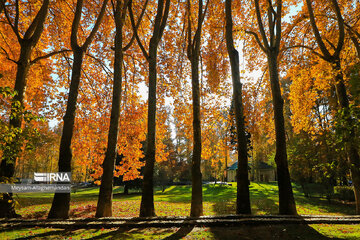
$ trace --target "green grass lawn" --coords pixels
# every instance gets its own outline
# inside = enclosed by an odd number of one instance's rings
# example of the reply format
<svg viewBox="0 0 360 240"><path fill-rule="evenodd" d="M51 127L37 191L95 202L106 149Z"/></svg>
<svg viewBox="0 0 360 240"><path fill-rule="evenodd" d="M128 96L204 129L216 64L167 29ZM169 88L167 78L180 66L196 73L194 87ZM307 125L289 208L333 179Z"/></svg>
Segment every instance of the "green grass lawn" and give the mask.
<svg viewBox="0 0 360 240"><path fill-rule="evenodd" d="M176 228L160 229L111 229L89 230L74 230L44 229L38 228L14 230L0 230L0 239L11 239L27 237L29 239L90 239L94 238L101 239L107 239L115 237L122 239L179 239L183 237L187 239L231 239L235 236L245 239L252 239L254 235L259 239L325 239L333 238L344 239L360 239L360 227L352 225L330 225L321 224L317 225L302 225L298 226L288 225L260 226L252 227L246 226L239 228L227 228L225 232L219 228L206 228L180 229ZM188 216L190 212L191 186L170 186L163 193L160 188L155 190L155 208L157 216ZM203 185L204 215L216 215L235 214L236 183L231 186L221 185ZM297 205L298 213L304 215L310 214L337 215L355 214L355 205L347 204L333 201L329 203L326 199L312 198L305 198L301 192L299 187L294 184L294 193ZM250 186L252 210L253 214L277 214L278 208L277 183L252 183ZM54 194L16 194L17 212L25 218L46 218ZM94 217L96 208L98 188L79 189L71 195L71 207L70 214L72 218L79 218ZM131 193L123 196L121 187L115 187L114 192L113 213L114 217L138 217L141 197L139 193Z"/></svg>

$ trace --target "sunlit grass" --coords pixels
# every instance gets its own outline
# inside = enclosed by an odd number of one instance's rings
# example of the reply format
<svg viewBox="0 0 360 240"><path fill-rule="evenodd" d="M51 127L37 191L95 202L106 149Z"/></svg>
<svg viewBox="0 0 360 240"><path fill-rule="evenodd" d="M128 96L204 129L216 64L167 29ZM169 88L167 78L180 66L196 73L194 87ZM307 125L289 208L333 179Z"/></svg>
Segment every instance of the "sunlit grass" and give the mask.
<svg viewBox="0 0 360 240"><path fill-rule="evenodd" d="M188 216L190 212L191 192L191 186L170 186L163 191L159 188L155 189L155 208L157 216ZM236 183L232 183L232 186L222 185L203 185L204 215L216 215L235 214L236 192ZM325 199L305 198L299 190L298 186L294 185L294 195L296 200L298 213L304 215L339 215L354 214L355 209L353 205L348 205L335 202L330 203ZM250 187L251 199L252 214L278 214L278 188L276 183L251 183ZM52 198L53 194L18 194L15 196L18 202L17 212L26 218L45 218L51 205ZM74 193L71 194L71 217L81 218L88 217L94 217L96 208L98 192L98 187L79 189ZM114 217L135 217L139 215L139 210L141 197L140 193L134 193L127 195L122 195L123 187L115 187L114 192L113 211Z"/></svg>
<svg viewBox="0 0 360 240"><path fill-rule="evenodd" d="M153 228L148 228L144 229L132 228L88 229L73 229L33 228L29 228L13 230L8 230L4 232L0 232L0 239L91 239L167 239L214 239L221 240L244 239L260 239L264 240L271 239L291 240L298 239L315 239L319 240L332 239L342 239L355 240L360 239L360 225L332 225L324 224L306 225L302 224L298 225L284 225L278 224L276 225L267 225L249 226L247 225L235 227L191 227Z"/></svg>
<svg viewBox="0 0 360 240"><path fill-rule="evenodd" d="M254 239L270 239L274 238L283 240L298 239L327 239L331 238L342 239L360 239L360 225L330 225L326 224L308 225L299 225L269 225L233 227L221 228L205 228L201 227L189 228L172 228L122 229L117 228L109 229L77 229L72 230L35 228L0 231L0 239L14 239L18 238L41 239L151 239L164 239L171 236L175 239L246 239L250 236ZM191 186L170 186L163 191L159 188L155 189L155 208L157 216L189 216L190 211L191 191ZM232 186L220 185L203 185L204 215L218 215L235 214L236 192L236 183L232 183ZM355 209L354 205L344 204L333 202L329 203L326 199L305 198L297 185L293 185L297 208L299 214L328 215L339 215L354 214ZM251 183L250 188L252 214L278 214L278 188L276 183ZM15 196L18 201L17 212L25 218L45 219L49 210L53 194L19 194ZM71 194L71 202L70 217L75 218L87 218L95 216L99 187L80 189ZM139 217L139 212L141 197L140 193L134 193L123 196L121 187L114 188L113 211L113 217Z"/></svg>

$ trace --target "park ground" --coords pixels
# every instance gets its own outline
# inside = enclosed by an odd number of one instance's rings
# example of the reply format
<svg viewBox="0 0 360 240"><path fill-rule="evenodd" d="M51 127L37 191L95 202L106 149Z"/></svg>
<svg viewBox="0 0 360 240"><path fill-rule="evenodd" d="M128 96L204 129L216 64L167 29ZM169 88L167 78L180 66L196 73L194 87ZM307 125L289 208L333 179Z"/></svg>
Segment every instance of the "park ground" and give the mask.
<svg viewBox="0 0 360 240"><path fill-rule="evenodd" d="M276 225L269 225L230 227L206 227L148 228L144 229L132 228L88 229L21 228L17 229L0 229L0 239L222 239L309 239L360 239L360 225L303 224L297 225L278 224ZM155 193L155 207L157 216L188 216L190 211L191 186L168 186L163 193L159 187ZM333 200L329 201L319 197L306 198L298 185L294 185L294 193L297 205L298 213L302 215L353 215L355 211L355 204ZM204 215L220 215L235 214L236 184L232 183L232 186L207 184L203 186ZM278 210L277 183L251 183L250 187L252 208L252 213L257 215L272 214L276 215ZM50 208L53 194L42 194L19 194L15 195L17 202L17 213L21 214L25 219L45 219ZM98 187L76 189L71 198L71 207L70 214L71 218L94 218L96 208ZM114 191L113 212L113 217L138 217L141 195L135 191L127 195L122 195L123 187L116 187Z"/></svg>

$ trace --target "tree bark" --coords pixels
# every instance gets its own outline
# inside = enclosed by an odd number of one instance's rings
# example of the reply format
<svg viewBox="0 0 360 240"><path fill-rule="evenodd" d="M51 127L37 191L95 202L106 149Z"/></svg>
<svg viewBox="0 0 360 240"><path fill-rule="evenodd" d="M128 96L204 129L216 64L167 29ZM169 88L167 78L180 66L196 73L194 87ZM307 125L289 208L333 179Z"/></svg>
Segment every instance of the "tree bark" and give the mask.
<svg viewBox="0 0 360 240"><path fill-rule="evenodd" d="M306 0L307 7L312 28L314 33L315 39L322 53L322 58L326 61L331 64L335 73L335 88L337 100L337 107L345 112L345 116L344 120L351 126L351 122L352 116L350 116L349 101L344 82L341 64L340 54L344 44L345 34L345 26L337 0L330 0L337 18L337 21L339 29L339 39L334 53L330 54L323 41L316 23L311 0ZM356 138L355 133L355 129L351 127L349 134L349 139L344 143L348 161L350 166L350 171L354 186L354 191L356 202L356 213L360 215L360 163L359 150L353 139ZM353 40L358 51L358 42ZM354 36L350 33L352 40Z"/></svg>
<svg viewBox="0 0 360 240"><path fill-rule="evenodd" d="M163 34L169 12L170 0L166 0L165 9L164 8L164 0L159 0L155 20L153 35L149 44L149 54L143 53L147 58L149 66L149 81L148 104L147 141L145 157L145 163L141 202L140 209L140 217L151 217L155 216L153 189L153 175L154 169L156 148L155 144L156 138L156 96L157 74L157 49ZM137 38L139 45L141 41Z"/></svg>
<svg viewBox="0 0 360 240"><path fill-rule="evenodd" d="M281 92L279 80L278 71L277 54L271 51L268 57L268 66L270 78L273 103L274 117L275 121L276 143L276 151L275 160L277 167L277 172L279 192L279 214L284 215L297 215L295 200L294 200L288 165L286 145L286 136L284 120L283 109L284 101L281 95Z"/></svg>
<svg viewBox="0 0 360 240"><path fill-rule="evenodd" d="M67 107L65 115L63 119L64 121L61 140L60 145L58 168L59 172L71 172L71 161L72 159L71 142L73 134L76 110L76 106L78 94L78 90L80 81L84 52L82 48L78 47L77 49L73 49L74 60L72 68L72 73L70 89L69 91ZM48 217L49 218L62 218L64 219L69 217L70 197L70 193L55 193L50 211Z"/></svg>
<svg viewBox="0 0 360 240"><path fill-rule="evenodd" d="M191 211L190 216L194 217L198 217L203 215L202 195L202 184L201 161L201 154L202 150L201 137L201 129L200 106L200 98L199 75L199 58L198 54L192 58L191 67L192 84L193 112L193 141L194 141L191 172L192 174L192 190L191 207Z"/></svg>
<svg viewBox="0 0 360 240"><path fill-rule="evenodd" d="M96 213L95 217L111 217L112 215L113 179L117 145L120 116L121 107L122 85L122 73L123 51L122 47L123 43L122 35L123 25L125 18L127 6L127 0L122 5L120 0L117 0L116 9L114 13L115 17L116 30L115 41L114 72L113 94L112 101L112 105L110 123L108 135L108 140L107 149L103 165L103 174L101 179L101 183Z"/></svg>
<svg viewBox="0 0 360 240"><path fill-rule="evenodd" d="M351 34L350 36L351 39L356 49L359 60L360 58L360 44L358 39L350 33Z"/></svg>
<svg viewBox="0 0 360 240"><path fill-rule="evenodd" d="M238 162L237 175L237 191L236 214L251 214L250 198L249 189L248 169L247 140L245 132L245 127L243 110L242 95L242 85L240 80L239 63L239 55L238 51L234 48L233 33L232 34L233 28L231 6L231 0L226 0L225 6L226 18L226 41L231 67L233 90L233 96L234 102L237 139Z"/></svg>
<svg viewBox="0 0 360 240"><path fill-rule="evenodd" d="M206 5L205 10L203 10L203 1L199 0L197 26L193 39L192 40L191 25L191 5L189 0L187 1L188 29L188 47L187 52L188 58L191 63L191 75L192 91L193 113L193 151L191 172L192 178L192 189L191 208L190 217L198 217L203 215L202 184L201 161L201 154L202 150L201 135L200 100L199 71L199 63L201 40L201 31L204 18L209 0Z"/></svg>
<svg viewBox="0 0 360 240"><path fill-rule="evenodd" d="M262 40L262 44L256 33L249 32L254 35L261 49L266 53L271 87L275 123L276 143L276 149L275 160L277 167L277 176L279 191L279 214L284 215L297 215L295 200L294 199L288 165L286 146L286 134L285 129L283 108L284 102L281 93L278 68L278 58L281 40L282 10L282 0L276 0L276 13L273 7L271 1L267 8L270 33L270 42L268 39L262 21L259 0L254 0L257 20Z"/></svg>
<svg viewBox="0 0 360 240"><path fill-rule="evenodd" d="M347 153L347 157L350 168L351 177L353 182L355 199L356 207L356 214L360 214L360 164L359 149L354 140L356 137L355 130L353 127L350 129L349 138L345 143L345 149ZM339 58L332 63L333 69L336 74L336 86L335 84L337 99L338 97L338 105L345 113L344 119L350 127L352 124L352 116L350 115L349 108L350 105L344 82L340 60Z"/></svg>
<svg viewBox="0 0 360 240"><path fill-rule="evenodd" d="M68 97L66 112L64 118L63 117L64 122L61 139L60 146L58 166L59 172L71 172L71 166L72 156L71 145L75 120L77 99L83 61L83 57L95 36L95 34L99 28L105 12L108 0L104 0L100 12L92 30L81 47L78 45L77 33L80 25L81 16L82 12L83 0L78 0L77 2L74 19L72 24L71 35L71 45L73 52L74 59L73 60L72 73L70 87ZM65 219L69 217L70 193L55 193L50 211L48 217L49 219L54 218L60 218Z"/></svg>
<svg viewBox="0 0 360 240"><path fill-rule="evenodd" d="M123 191L124 195L128 195L129 193L129 185L126 181L124 184L124 193Z"/></svg>
<svg viewBox="0 0 360 240"><path fill-rule="evenodd" d="M17 64L17 69L14 90L17 93L12 100L13 104L19 103L23 106L25 90L26 88L26 80L31 64L31 56L33 48L35 47L39 40L43 31L45 21L47 16L49 4L49 0L44 0L39 11L25 33L23 37L21 37L18 29L18 22L16 19L15 23L11 23L8 17L9 23L18 39L20 46L20 55ZM4 152L1 160L0 169L0 181L4 178L13 178L15 171L15 166L18 155L22 149L19 143L18 145L19 136L16 136L13 142L9 143L9 147ZM13 202L12 193L3 193L3 199L0 200L0 217L18 217L19 215L15 211ZM9 124L11 128L21 128L22 122L22 116L17 115L15 118L10 118ZM9 17L5 7L5 1L1 1L1 11L4 11L6 16ZM14 110L17 109L12 107L10 116L14 114ZM19 18L19 11L17 11L15 19Z"/></svg>
<svg viewBox="0 0 360 240"><path fill-rule="evenodd" d="M153 191L153 176L155 160L155 154L156 148L155 144L156 124L156 95L157 73L156 68L157 48L154 44L153 37L150 42L149 55L149 81L148 104L148 126L147 145L145 157L146 164L144 170L144 178L142 192L142 197L140 211L140 217L151 217L155 216L154 202Z"/></svg>

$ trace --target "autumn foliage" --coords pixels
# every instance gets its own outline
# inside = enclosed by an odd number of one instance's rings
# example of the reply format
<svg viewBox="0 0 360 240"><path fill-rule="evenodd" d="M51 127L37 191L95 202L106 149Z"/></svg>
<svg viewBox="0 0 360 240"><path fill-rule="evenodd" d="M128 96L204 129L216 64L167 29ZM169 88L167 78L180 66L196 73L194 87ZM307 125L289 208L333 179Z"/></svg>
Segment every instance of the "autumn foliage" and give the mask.
<svg viewBox="0 0 360 240"><path fill-rule="evenodd" d="M46 1L0 0L0 87L15 89L22 67L24 85L18 96L23 108L46 120L29 122L11 120L11 100L0 93L0 136L4 136L6 126L37 129L38 135L32 137L15 152L14 177L30 178L33 171L57 171L60 144L76 53L82 45L82 59L71 143L73 180L77 182L94 182L100 185L103 172L103 163L107 149L113 96L115 66L114 62L116 27L116 2L123 4L122 48L121 97L116 152L123 160L114 167L114 177L122 176L123 182L143 178L146 161L155 153L156 162L151 173L157 174L166 168L169 182L190 181L192 164L198 164L202 180L226 180L226 168L237 159L238 153L236 149L234 109L230 62L226 44L225 1L210 0L164 1L147 0L111 1L104 7L104 0L83 1L76 36L77 45L73 45L77 0ZM359 130L360 76L360 5L358 1L336 0L233 0L232 5L232 33L235 47L239 53L239 78L242 84L242 103L246 135L250 137L245 157L252 163L264 161L274 166L289 166L290 177L287 183L291 187L290 179L301 182L320 182L335 185L354 183L358 214L360 211ZM155 117L156 134L148 130L149 116ZM97 29L92 33L102 7L106 9ZM11 144L1 141L0 159L6 162L3 149ZM149 84L156 94L155 103L148 97ZM163 17L164 25L156 26L156 18L159 14ZM283 129L279 129L279 111L281 107ZM197 77L198 89L193 90L195 73ZM162 13L157 13L159 2L163 3ZM43 23L39 13L46 8ZM154 143L147 144L151 136L155 137ZM281 161L278 152L281 147L283 156ZM277 93L274 86L277 80L279 85ZM278 133L283 131L283 144ZM200 133L192 131L201 126ZM290 212L296 213L295 204ZM31 140L33 148L27 148ZM199 159L192 163L194 155ZM170 6L166 14L166 3ZM157 112L149 111L149 106ZM193 108L199 110L195 115ZM155 70L155 78L151 77Z"/></svg>

